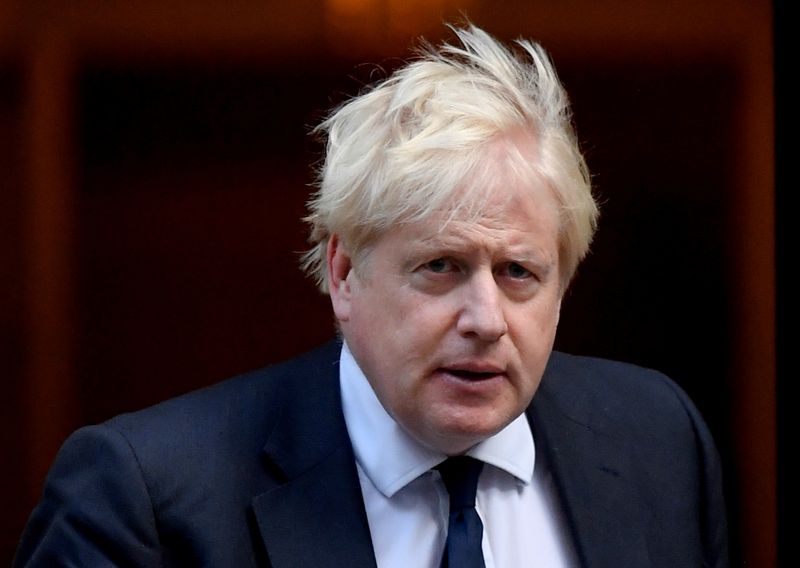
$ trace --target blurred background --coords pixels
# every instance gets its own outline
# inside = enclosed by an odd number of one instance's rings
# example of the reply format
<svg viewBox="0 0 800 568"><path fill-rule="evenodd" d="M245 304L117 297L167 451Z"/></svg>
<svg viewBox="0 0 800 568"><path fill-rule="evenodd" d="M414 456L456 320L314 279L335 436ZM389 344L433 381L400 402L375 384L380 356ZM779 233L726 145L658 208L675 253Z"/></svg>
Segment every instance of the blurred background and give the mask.
<svg viewBox="0 0 800 568"><path fill-rule="evenodd" d="M0 565L10 558L55 452L71 430L296 354L334 335L328 302L297 269L298 253L306 247L301 217L321 147L307 134L329 108L393 69L420 35L435 41L449 36L443 24L467 17L500 38L531 37L549 49L573 102L575 121L604 210L597 241L565 300L557 345L562 350L626 360L665 371L687 390L708 421L723 457L735 565L767 567L777 565L779 504L776 419L773 23L772 2L753 0L560 0L327 0L59 1L0 0L0 464Z"/></svg>

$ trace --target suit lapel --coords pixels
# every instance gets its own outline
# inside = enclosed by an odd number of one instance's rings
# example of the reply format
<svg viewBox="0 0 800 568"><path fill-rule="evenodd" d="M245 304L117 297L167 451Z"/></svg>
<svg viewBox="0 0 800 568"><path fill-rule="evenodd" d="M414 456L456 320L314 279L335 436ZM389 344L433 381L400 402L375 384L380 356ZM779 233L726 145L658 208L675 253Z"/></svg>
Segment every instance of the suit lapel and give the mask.
<svg viewBox="0 0 800 568"><path fill-rule="evenodd" d="M277 568L345 567L376 568L376 564L353 453L342 414L338 380L339 343L299 365L295 377L287 381L280 415L263 453L275 485L252 500L253 511L272 567ZM555 353L527 415L536 439L537 457L547 463L552 474L583 567L596 568L651 564L641 529L647 518L637 491L636 453L626 444L624 435L604 413L602 393L560 366Z"/></svg>
<svg viewBox="0 0 800 568"><path fill-rule="evenodd" d="M543 458L551 471L582 565L587 568L650 565L648 550L640 530L647 517L637 493L635 455L625 442L625 438L604 418L601 396L589 390L573 377L561 374L551 364L527 413L534 433L538 460Z"/></svg>
<svg viewBox="0 0 800 568"><path fill-rule="evenodd" d="M338 375L339 343L332 349L327 349L325 357L317 357L313 364L301 369L288 386L280 417L264 449L264 456L276 482L274 487L252 500L253 511L271 564L274 568L316 568L320 566L364 568L376 568L375 560L354 457L341 410Z"/></svg>

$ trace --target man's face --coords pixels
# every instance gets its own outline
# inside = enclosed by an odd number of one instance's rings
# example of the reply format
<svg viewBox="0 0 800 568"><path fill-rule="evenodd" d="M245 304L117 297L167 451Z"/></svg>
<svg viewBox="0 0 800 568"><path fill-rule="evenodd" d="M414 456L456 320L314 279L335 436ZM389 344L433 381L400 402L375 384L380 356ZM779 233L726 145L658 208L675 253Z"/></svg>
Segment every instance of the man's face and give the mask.
<svg viewBox="0 0 800 568"><path fill-rule="evenodd" d="M544 187L523 190L515 183L499 182L488 205L477 221L452 220L443 227L445 215L397 226L378 238L360 265L352 266L352 258L336 235L331 240L328 251L332 303L343 334L355 358L387 412L414 437L427 446L451 454L460 453L503 428L524 411L538 387L554 341L562 292L559 279L558 218L554 199Z"/></svg>

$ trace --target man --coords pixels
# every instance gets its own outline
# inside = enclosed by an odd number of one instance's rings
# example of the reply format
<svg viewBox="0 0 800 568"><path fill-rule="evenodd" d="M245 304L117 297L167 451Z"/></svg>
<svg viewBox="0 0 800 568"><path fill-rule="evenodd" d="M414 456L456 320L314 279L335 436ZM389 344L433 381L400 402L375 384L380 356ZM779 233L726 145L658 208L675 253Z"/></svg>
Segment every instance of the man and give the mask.
<svg viewBox="0 0 800 568"><path fill-rule="evenodd" d="M567 98L545 53L538 45L520 40L517 55L474 26L455 30L461 44L424 49L419 58L333 112L319 129L328 137L319 190L309 205L312 247L303 264L330 296L342 339L295 360L78 431L64 445L48 477L43 496L24 534L15 563L19 566L407 566L497 566L683 567L727 565L726 532L718 460L708 431L687 397L666 377L631 365L552 353L562 297L591 240L597 217L586 168L570 124Z"/></svg>

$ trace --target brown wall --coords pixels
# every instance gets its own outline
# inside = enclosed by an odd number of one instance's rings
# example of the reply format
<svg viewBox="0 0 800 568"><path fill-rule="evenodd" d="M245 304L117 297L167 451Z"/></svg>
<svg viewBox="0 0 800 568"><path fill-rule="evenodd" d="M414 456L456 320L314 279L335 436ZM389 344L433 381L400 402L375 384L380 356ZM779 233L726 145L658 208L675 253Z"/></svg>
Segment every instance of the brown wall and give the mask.
<svg viewBox="0 0 800 568"><path fill-rule="evenodd" d="M296 269L297 252L305 246L301 214L319 149L306 134L326 109L375 76L367 61L390 68L417 35L443 37L442 19L452 21L462 9L477 23L506 40L521 35L539 39L551 52L572 97L578 129L605 209L595 248L566 299L558 343L562 349L628 360L664 370L685 387L708 419L725 464L736 559L757 567L776 565L773 116L771 11L769 2L586 0L537 2L304 0L292 2L154 2L0 2L0 361L3 379L0 425L3 461L0 506L0 561L9 558L56 449L72 429L297 353L333 335L328 303Z"/></svg>

